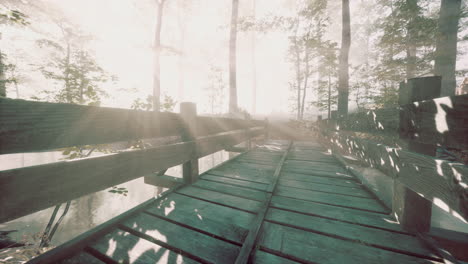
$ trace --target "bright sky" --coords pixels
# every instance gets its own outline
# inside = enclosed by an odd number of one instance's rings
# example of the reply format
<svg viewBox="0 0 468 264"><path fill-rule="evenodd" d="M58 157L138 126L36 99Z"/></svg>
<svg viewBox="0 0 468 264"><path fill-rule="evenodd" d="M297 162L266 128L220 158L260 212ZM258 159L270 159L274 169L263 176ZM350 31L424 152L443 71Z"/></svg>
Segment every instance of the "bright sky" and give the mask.
<svg viewBox="0 0 468 264"><path fill-rule="evenodd" d="M138 1L134 0L115 1L111 0L49 0L50 4L59 7L66 17L82 27L82 30L98 37L90 43L90 45L104 69L119 77L119 85L113 89L114 96L104 101L104 105L123 107L128 107L135 97L144 97L152 93L152 45L155 20L153 0ZM205 87L209 84L207 79L210 64L224 68L227 82L229 26L230 16L230 0L217 1L202 0L190 5L191 14L186 15L185 45L181 45L181 30L178 23L185 16L178 11L175 5L168 0L163 23L162 44L183 51L183 56L167 53L161 57L161 66L162 90L180 101L195 101L202 112L207 103ZM266 36L262 35L256 41L257 81L257 113L268 113L275 111L287 112L289 95L287 83L289 67L285 60L286 39L278 34L273 34ZM248 110L252 107L251 94L252 84L252 58L251 33L240 33L238 39L238 86L239 106ZM282 1L258 1L257 10L260 15L275 11L275 2L278 6ZM183 95L179 92L180 67L184 70ZM241 2L241 15L250 12L247 0ZM130 96L120 88L134 89L139 90L135 96Z"/></svg>
<svg viewBox="0 0 468 264"><path fill-rule="evenodd" d="M96 37L87 44L93 52L104 69L120 79L116 84L110 84L105 88L112 96L102 102L104 106L129 107L136 97L144 98L152 93L152 80L153 58L152 47L156 16L154 0L33 0L43 2L56 9L75 24L79 25L81 30ZM197 103L200 112L207 112L209 108L206 88L210 82L208 78L211 66L222 67L227 85L228 73L228 47L231 0L217 0L177 1L167 0L163 21L162 44L180 51L182 55L164 53L161 59L162 92L171 95L177 101L192 101ZM288 81L291 75L290 64L286 61L287 41L286 34L280 32L258 35L255 41L256 49L252 49L252 34L240 32L238 36L238 45L237 54L238 58L237 71L239 106L250 111L252 107L252 96L253 78L252 55L255 51L257 91L257 113L264 114L275 112L289 112L290 95ZM286 5L286 0L256 0L256 16L261 17L271 14L284 14L294 8L292 4ZM28 77L32 81L21 88L20 95L24 98L35 94L41 86L47 85L39 82L40 73L33 73ZM240 16L252 14L252 0L240 0ZM14 44L34 48L31 36L16 36L20 39ZM185 13L175 4L185 2L191 12ZM351 61L358 53L359 47L351 46ZM340 28L338 24L332 33L339 42ZM185 41L181 41L181 25L185 25ZM227 111L228 88L226 85L224 106ZM357 7L352 3L351 12ZM461 62L461 67L468 67Z"/></svg>

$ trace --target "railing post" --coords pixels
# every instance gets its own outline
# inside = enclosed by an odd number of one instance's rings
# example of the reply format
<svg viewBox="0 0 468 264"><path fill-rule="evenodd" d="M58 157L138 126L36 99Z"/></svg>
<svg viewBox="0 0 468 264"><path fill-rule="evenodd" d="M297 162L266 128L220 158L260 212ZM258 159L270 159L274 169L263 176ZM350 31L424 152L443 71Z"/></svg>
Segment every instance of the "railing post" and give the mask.
<svg viewBox="0 0 468 264"><path fill-rule="evenodd" d="M431 224L432 203L407 187L395 178L393 193L393 212L399 220L403 228L409 231L418 232L428 232ZM440 97L441 79L435 75L434 77L426 77L409 79L405 82L400 83L399 94L399 104L404 105L419 101L432 99ZM431 156L435 156L436 150L436 145L424 144L408 139L408 150L414 152ZM406 112L400 107L400 133L407 130L406 125L411 113Z"/></svg>
<svg viewBox="0 0 468 264"><path fill-rule="evenodd" d="M246 149L249 150L251 149L251 141L250 132L249 130L251 126L251 120L250 115L246 112L244 113L244 117L245 119L247 124L246 131L247 140L246 143Z"/></svg>
<svg viewBox="0 0 468 264"><path fill-rule="evenodd" d="M269 138L269 133L270 127L268 118L265 118L265 140L268 140Z"/></svg>
<svg viewBox="0 0 468 264"><path fill-rule="evenodd" d="M191 102L181 102L180 105L180 114L184 123L184 126L181 135L182 141L194 141L196 138L196 127L197 113L196 104ZM194 182L197 180L199 172L198 159L196 156L196 148L193 151L193 158L189 161L183 164L183 176L184 182L189 184Z"/></svg>

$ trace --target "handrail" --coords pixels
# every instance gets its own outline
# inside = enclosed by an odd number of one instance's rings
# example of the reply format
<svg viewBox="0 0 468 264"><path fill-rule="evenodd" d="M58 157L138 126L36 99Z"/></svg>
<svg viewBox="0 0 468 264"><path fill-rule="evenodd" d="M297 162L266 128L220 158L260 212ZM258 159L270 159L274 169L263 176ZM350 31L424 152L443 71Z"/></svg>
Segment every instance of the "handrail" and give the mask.
<svg viewBox="0 0 468 264"><path fill-rule="evenodd" d="M0 153L12 153L20 151L31 151L44 150L81 144L98 144L133 139L137 139L141 136L152 137L181 135L183 142L142 149L127 150L102 156L79 159L0 171L0 222L7 221L98 191L159 171L191 161L196 163L199 158L224 149L265 133L265 126L263 121L205 117L196 116L196 107L192 107L195 113L191 121L193 125L187 126L182 115L171 113L158 113L98 107L34 102L0 98ZM183 135L189 130L194 135L186 141ZM196 180L199 174L190 170L191 179ZM51 110L62 110L57 112ZM49 113L48 117L43 115ZM187 183L191 181L184 179Z"/></svg>
<svg viewBox="0 0 468 264"><path fill-rule="evenodd" d="M74 146L111 143L139 139L173 136L180 136L184 130L183 121L180 114L164 112L156 112L69 104L40 102L5 98L0 98L0 154L42 151ZM230 118L196 116L196 120L199 124L195 132L196 136L202 136L239 129L243 129L256 126L264 126L264 122L257 120L245 120Z"/></svg>

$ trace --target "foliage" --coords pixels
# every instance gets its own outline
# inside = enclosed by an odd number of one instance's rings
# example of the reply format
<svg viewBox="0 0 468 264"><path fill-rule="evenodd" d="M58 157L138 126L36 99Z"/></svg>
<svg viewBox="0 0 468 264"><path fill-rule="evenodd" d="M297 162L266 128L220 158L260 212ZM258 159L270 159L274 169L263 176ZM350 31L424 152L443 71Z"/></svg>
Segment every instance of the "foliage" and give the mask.
<svg viewBox="0 0 468 264"><path fill-rule="evenodd" d="M27 19L28 17L23 13L17 10L11 10L2 6L0 6L0 24L6 24L4 23L21 25L25 26L30 24L30 23Z"/></svg>
<svg viewBox="0 0 468 264"><path fill-rule="evenodd" d="M58 91L52 91L48 90L43 92L55 101L60 102L94 105L99 105L102 97L108 95L98 86L111 79L88 52L82 49L73 49L69 43L64 46L60 43L50 40L43 40L36 41L39 47L48 47L52 52L51 60L47 63L38 67L46 78L51 79L60 87Z"/></svg>
<svg viewBox="0 0 468 264"><path fill-rule="evenodd" d="M209 111L213 114L219 114L223 112L223 103L224 93L226 89L226 81L223 75L223 70L219 67L211 65L208 79L209 81L204 90L206 91L208 100L208 104L207 106Z"/></svg>
<svg viewBox="0 0 468 264"><path fill-rule="evenodd" d="M125 196L127 196L128 192L128 189L124 187L119 187L115 186L111 188L108 192L118 194Z"/></svg>

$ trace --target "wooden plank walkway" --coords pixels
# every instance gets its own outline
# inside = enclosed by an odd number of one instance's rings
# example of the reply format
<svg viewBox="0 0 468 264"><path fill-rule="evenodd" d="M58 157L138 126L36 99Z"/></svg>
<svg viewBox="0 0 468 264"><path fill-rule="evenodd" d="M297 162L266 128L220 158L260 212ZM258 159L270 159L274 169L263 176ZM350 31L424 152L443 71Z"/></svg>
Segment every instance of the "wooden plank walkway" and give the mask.
<svg viewBox="0 0 468 264"><path fill-rule="evenodd" d="M52 258L62 254L68 258L61 263L267 263L438 263L442 260L427 248L414 236L403 231L389 214L389 210L361 185L355 177L351 175L319 144L312 142L269 141L268 143L204 173L194 184L180 188L157 200L148 203L113 224L112 228L93 238L78 239L32 261L34 263L45 263ZM80 247L79 252L69 256L62 251L72 252L73 247Z"/></svg>

